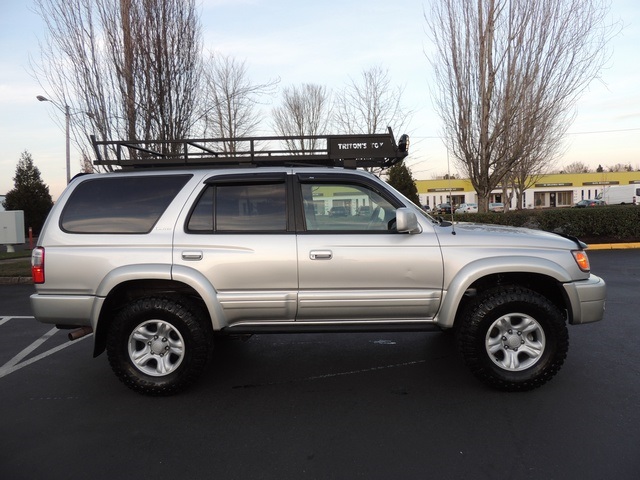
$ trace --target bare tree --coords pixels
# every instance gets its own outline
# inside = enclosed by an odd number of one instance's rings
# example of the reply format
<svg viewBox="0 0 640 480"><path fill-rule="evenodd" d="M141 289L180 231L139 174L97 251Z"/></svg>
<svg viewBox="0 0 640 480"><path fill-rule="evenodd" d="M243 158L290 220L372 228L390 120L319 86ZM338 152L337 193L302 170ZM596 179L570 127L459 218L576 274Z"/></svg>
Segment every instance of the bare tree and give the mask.
<svg viewBox="0 0 640 480"><path fill-rule="evenodd" d="M526 0L434 0L429 14L425 14L435 49L430 58L435 73L436 107L443 121L447 146L461 168L469 177L478 194L480 211L487 211L490 193L519 162L549 162L557 155L561 140L574 117L573 106L586 87L598 74L607 58L606 46L613 29L604 24L608 8L604 0L548 0L541 2Z"/></svg>
<svg viewBox="0 0 640 480"><path fill-rule="evenodd" d="M571 163L572 164L567 165L563 168L561 173L566 173L570 174L575 173L589 173L591 170L587 165L580 161L576 161Z"/></svg>
<svg viewBox="0 0 640 480"><path fill-rule="evenodd" d="M622 172L626 171L629 172L633 171L633 167L629 164L626 165L621 163L617 163L617 164L609 166L607 168L609 172Z"/></svg>
<svg viewBox="0 0 640 480"><path fill-rule="evenodd" d="M504 201L505 211L508 211L514 196L516 197L516 209L520 210L523 209L523 198L525 191L535 185L537 181L547 173L549 168L549 160L544 158L536 157L523 157L517 161L506 174L502 182L503 188L502 194L506 201Z"/></svg>
<svg viewBox="0 0 640 480"><path fill-rule="evenodd" d="M362 71L362 76L358 81L351 79L350 83L341 90L336 98L335 104L334 123L340 132L350 134L365 134L386 133L390 125L396 133L403 134L412 115L412 111L403 106L402 99L405 87L398 85L394 86L388 70L378 66L373 66ZM366 169L380 176L383 172L383 168L367 167Z"/></svg>
<svg viewBox="0 0 640 480"><path fill-rule="evenodd" d="M402 96L405 89L401 86L393 86L388 70L383 69L380 65L363 70L360 81L352 80L337 96L335 104L335 123L338 129L347 134L366 134L385 133L391 125L397 132L403 133L412 112L402 107Z"/></svg>
<svg viewBox="0 0 640 480"><path fill-rule="evenodd" d="M47 36L41 47L41 63L34 70L36 76L50 96L70 107L76 142L84 156L93 156L87 143L86 133L96 133L99 138L152 139L175 139L187 136L195 123L195 108L201 57L200 27L194 0L36 0L35 4L47 27Z"/></svg>
<svg viewBox="0 0 640 480"><path fill-rule="evenodd" d="M325 134L329 124L332 109L330 95L324 86L312 84L304 84L299 87L293 86L284 88L282 95L282 103L273 109L273 126L277 135L286 136L313 136ZM287 149L301 151L315 150L317 142L314 138L300 141L290 140L286 141Z"/></svg>
<svg viewBox="0 0 640 480"><path fill-rule="evenodd" d="M204 66L203 106L204 110L201 115L205 125L205 134L218 138L234 138L254 135L262 119L258 106L263 96L273 94L279 79L260 84L252 83L249 79L245 62L240 62L231 57L220 54L212 54ZM224 143L226 151L233 153L236 149L235 142L229 141Z"/></svg>

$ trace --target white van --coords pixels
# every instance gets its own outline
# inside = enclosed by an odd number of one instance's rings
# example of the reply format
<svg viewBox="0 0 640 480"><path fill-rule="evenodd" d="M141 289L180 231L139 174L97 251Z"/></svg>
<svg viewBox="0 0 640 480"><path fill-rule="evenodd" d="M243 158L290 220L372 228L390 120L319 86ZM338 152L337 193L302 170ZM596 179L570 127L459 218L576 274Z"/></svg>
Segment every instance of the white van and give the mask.
<svg viewBox="0 0 640 480"><path fill-rule="evenodd" d="M614 185L605 187L602 192L597 198L605 201L607 205L620 204L632 204L636 205L639 200L640 202L640 184L630 184L628 185Z"/></svg>

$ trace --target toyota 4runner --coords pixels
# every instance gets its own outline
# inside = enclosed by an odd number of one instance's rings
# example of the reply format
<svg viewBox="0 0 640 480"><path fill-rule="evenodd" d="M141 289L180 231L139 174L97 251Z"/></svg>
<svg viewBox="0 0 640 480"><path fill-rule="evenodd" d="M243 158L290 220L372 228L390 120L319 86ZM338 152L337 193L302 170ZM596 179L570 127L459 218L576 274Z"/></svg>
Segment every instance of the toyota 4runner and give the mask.
<svg viewBox="0 0 640 480"><path fill-rule="evenodd" d="M112 173L83 175L72 180L51 211L33 253L32 266L36 292L30 299L36 319L71 331L70 339L94 333L94 357L106 350L113 371L128 387L146 394L167 395L189 387L206 368L216 335L285 332L421 331L430 329L454 331L464 360L476 376L489 385L504 390L528 390L542 385L558 372L568 352L568 326L598 321L603 318L606 288L604 281L591 273L585 245L579 240L541 231L486 225L456 223L431 217L382 180L356 167L388 167L407 156L408 138L403 135L397 143L390 132L379 135L284 138L266 137L234 140L233 149L221 140L144 141L140 142L94 141L97 163L118 170ZM315 142L316 146L291 150L291 141ZM331 214L339 206L342 215Z"/></svg>

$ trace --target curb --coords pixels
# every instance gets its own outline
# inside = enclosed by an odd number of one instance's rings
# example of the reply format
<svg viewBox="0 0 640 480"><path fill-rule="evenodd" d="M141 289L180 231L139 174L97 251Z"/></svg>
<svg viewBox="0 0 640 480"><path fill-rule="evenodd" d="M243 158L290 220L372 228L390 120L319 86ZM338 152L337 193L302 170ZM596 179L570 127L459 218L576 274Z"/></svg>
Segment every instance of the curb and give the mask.
<svg viewBox="0 0 640 480"><path fill-rule="evenodd" d="M4 285L25 284L33 284L32 278L30 277L0 277L0 285Z"/></svg>
<svg viewBox="0 0 640 480"><path fill-rule="evenodd" d="M640 249L640 243L636 242L630 243L620 243L604 244L600 244L588 245L587 250L607 250L630 249Z"/></svg>

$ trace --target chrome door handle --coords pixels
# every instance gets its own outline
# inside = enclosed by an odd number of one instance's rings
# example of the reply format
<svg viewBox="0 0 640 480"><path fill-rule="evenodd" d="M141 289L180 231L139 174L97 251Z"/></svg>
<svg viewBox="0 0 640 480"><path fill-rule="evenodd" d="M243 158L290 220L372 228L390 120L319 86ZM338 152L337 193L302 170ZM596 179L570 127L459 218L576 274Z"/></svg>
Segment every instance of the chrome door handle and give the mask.
<svg viewBox="0 0 640 480"><path fill-rule="evenodd" d="M318 250L316 251L311 251L309 255L310 259L313 260L328 260L332 259L332 251L328 250Z"/></svg>
<svg viewBox="0 0 640 480"><path fill-rule="evenodd" d="M202 260L204 254L200 251L183 251L181 255L183 260L188 261L197 261Z"/></svg>

